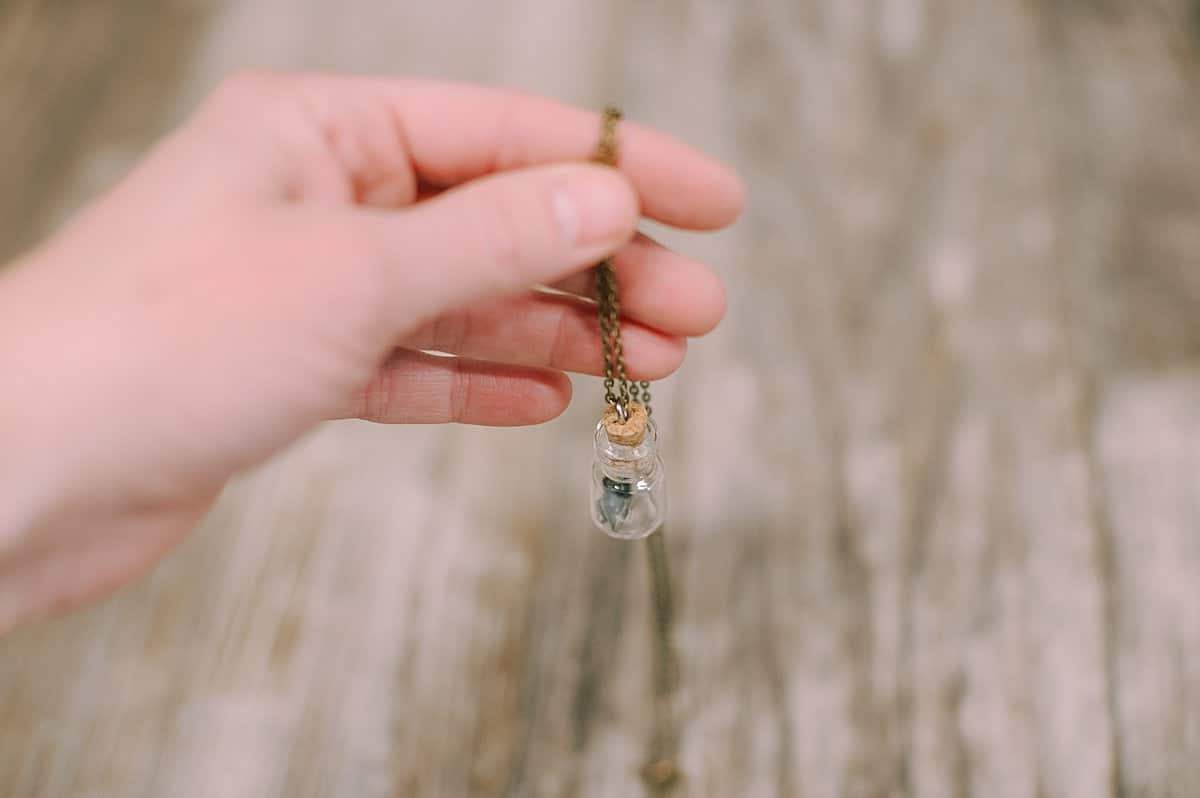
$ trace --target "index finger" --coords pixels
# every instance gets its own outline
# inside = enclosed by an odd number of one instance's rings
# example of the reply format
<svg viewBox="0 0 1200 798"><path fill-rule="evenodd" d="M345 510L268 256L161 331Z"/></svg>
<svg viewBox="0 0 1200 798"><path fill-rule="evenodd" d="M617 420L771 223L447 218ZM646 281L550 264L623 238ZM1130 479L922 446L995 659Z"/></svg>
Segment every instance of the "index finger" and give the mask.
<svg viewBox="0 0 1200 798"><path fill-rule="evenodd" d="M350 89L368 94L362 99L385 101L419 178L430 184L447 187L495 172L556 162L588 160L595 148L601 125L600 114L512 90L434 80L337 77L335 92ZM664 133L623 121L618 128L618 168L631 180L641 199L643 215L676 227L701 230L722 228L736 219L745 203L742 181L729 167Z"/></svg>

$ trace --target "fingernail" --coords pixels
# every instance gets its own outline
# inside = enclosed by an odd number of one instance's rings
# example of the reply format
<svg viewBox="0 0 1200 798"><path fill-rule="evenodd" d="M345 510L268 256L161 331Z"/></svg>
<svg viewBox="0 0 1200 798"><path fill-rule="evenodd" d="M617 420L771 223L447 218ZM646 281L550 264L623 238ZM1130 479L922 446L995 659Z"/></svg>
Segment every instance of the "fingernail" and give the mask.
<svg viewBox="0 0 1200 798"><path fill-rule="evenodd" d="M639 213L636 197L628 181L613 169L596 166L581 166L566 168L552 198L553 210L563 238L577 249L589 251L619 244L630 237L635 230Z"/></svg>

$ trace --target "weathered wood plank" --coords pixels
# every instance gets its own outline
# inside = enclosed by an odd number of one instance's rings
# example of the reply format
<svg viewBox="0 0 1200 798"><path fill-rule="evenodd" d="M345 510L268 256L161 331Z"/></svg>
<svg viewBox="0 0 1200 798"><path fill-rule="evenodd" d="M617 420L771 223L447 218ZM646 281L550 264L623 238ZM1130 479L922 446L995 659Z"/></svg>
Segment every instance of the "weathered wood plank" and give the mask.
<svg viewBox="0 0 1200 798"><path fill-rule="evenodd" d="M684 794L723 796L1194 796L1200 784L1200 610L1199 463L1200 247L1200 65L1184 25L1189 3L907 0L601 3L530 1L422 4L256 0L238 3L95 3L73 16L61 4L20 0L0 8L0 141L13 156L6 185L31 185L28 203L0 199L0 252L14 252L47 220L105 184L166 121L177 118L226 72L245 65L417 73L507 83L596 106L607 100L733 160L751 183L751 211L735 231L708 239L664 236L715 263L731 284L731 319L656 393L675 501L668 541L676 581ZM196 536L145 582L86 613L0 641L0 795L635 795L651 732L649 602L643 557L587 528L585 478L595 385L581 380L580 402L561 420L536 430L325 428L234 486ZM205 37L184 71L175 68L192 30ZM46 62L49 48L76 55Z"/></svg>
<svg viewBox="0 0 1200 798"><path fill-rule="evenodd" d="M4 151L3 184L6 190L0 196L0 261L7 260L42 237L65 209L75 205L97 188L112 182L162 129L164 105L177 90L181 74L217 0L169 0L165 2L134 0L100 0L79 4L40 0L13 0L0 6L0 89L5 111L0 118L0 151Z"/></svg>

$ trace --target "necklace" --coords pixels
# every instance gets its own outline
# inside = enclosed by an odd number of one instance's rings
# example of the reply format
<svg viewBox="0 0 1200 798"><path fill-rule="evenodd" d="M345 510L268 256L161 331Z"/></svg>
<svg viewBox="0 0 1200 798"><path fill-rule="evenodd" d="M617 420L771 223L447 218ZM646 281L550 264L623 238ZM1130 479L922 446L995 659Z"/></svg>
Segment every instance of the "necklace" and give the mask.
<svg viewBox="0 0 1200 798"><path fill-rule="evenodd" d="M604 367L605 411L595 430L591 509L593 522L609 536L624 540L645 539L653 602L653 650L654 727L649 760L642 771L643 780L655 791L666 791L678 782L681 775L676 761L678 746L673 700L678 679L678 665L672 641L673 603L663 528L666 511L665 467L658 453L658 432L651 415L649 382L629 380L624 359L617 277L610 257L594 267L600 333ZM594 161L616 167L618 154L617 126L622 114L612 107L605 109Z"/></svg>
<svg viewBox="0 0 1200 798"><path fill-rule="evenodd" d="M612 537L628 540L647 538L663 524L666 508L666 498L664 466L657 452L657 430L651 419L649 382L629 380L624 358L617 279L611 257L594 266L600 335L604 367L604 397L607 407L595 431L595 457L593 485L592 517L597 526ZM604 112L601 133L594 160L613 167L617 161L617 125L622 115L613 107Z"/></svg>

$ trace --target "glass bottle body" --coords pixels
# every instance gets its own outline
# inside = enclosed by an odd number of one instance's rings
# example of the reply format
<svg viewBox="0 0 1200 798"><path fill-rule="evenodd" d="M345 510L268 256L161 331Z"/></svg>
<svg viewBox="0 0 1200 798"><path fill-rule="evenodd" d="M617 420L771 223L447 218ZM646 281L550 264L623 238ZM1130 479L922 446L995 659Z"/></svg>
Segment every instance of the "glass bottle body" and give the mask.
<svg viewBox="0 0 1200 798"><path fill-rule="evenodd" d="M602 421L596 428L591 495L591 513L595 525L613 538L632 540L648 537L663 524L666 512L666 490L664 466L657 452L657 434L653 422L648 422L645 437L637 446L622 445L610 440Z"/></svg>

